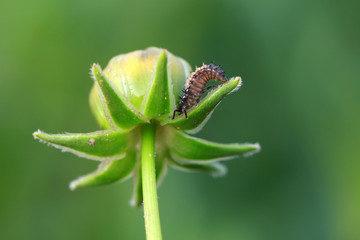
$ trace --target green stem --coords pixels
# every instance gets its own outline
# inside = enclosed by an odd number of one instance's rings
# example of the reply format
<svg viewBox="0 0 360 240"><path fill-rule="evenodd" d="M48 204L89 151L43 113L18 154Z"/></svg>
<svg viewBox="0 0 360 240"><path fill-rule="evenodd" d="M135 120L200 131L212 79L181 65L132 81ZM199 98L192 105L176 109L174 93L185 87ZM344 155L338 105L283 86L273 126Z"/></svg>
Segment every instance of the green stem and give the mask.
<svg viewBox="0 0 360 240"><path fill-rule="evenodd" d="M144 213L146 236L147 240L162 240L161 232L159 212L158 206L157 191L156 181L155 162L155 140L156 126L153 124L144 124L142 128L142 144L141 148L142 153L141 157L142 181L143 192L144 206Z"/></svg>

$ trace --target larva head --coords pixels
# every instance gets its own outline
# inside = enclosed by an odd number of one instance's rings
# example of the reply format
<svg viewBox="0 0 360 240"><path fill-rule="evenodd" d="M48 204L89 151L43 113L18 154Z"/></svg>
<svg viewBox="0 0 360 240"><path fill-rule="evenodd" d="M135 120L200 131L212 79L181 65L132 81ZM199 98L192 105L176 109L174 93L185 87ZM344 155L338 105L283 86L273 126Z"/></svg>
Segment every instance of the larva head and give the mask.
<svg viewBox="0 0 360 240"><path fill-rule="evenodd" d="M190 95L190 90L187 88L181 92L183 92L183 95L181 96L179 96L180 101L179 101L176 109L174 111L172 120L173 118L174 120L176 113L176 112L180 113L177 115L181 116L184 112L187 119L187 114L186 110L188 110L189 106L188 99L189 93Z"/></svg>

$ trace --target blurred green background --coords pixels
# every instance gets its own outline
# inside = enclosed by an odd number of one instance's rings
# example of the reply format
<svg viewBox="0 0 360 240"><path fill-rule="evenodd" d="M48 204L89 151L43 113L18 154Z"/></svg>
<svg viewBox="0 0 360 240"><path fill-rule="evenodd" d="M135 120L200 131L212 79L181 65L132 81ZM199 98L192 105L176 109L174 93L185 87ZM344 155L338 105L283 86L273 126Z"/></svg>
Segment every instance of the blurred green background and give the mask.
<svg viewBox="0 0 360 240"><path fill-rule="evenodd" d="M0 128L1 144L0 195L0 239L145 239L142 211L132 209L129 205L132 185L131 181L102 187L81 189L72 193L67 186L71 180L96 168L97 164L36 142L30 134L39 128L47 132L87 132L99 129L88 107L88 95L93 83L88 74L91 63L98 61L104 68L110 58L118 54L154 46L163 47L189 61L192 66L213 61L222 65L228 76L241 75L244 81L243 88L223 101L199 136L219 142L260 142L263 150L254 156L225 162L230 171L224 178L214 179L204 174L191 174L170 170L159 190L159 202L164 239L210 239L283 240L360 239L360 56L359 1L264 1L223 1L219 0L207 1L87 1L53 0L13 1L5 0L0 3L1 36L0 41Z"/></svg>

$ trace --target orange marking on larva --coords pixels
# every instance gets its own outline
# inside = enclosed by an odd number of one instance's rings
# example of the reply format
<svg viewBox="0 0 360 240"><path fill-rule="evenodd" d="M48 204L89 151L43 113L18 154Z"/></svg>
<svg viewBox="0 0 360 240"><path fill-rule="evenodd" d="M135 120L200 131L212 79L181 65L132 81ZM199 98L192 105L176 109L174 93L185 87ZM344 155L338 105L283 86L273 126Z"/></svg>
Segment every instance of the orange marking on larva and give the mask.
<svg viewBox="0 0 360 240"><path fill-rule="evenodd" d="M223 83L227 82L227 78L225 77L225 73L220 67L213 64L205 65L204 62L201 68L196 67L196 71L192 73L190 77L185 85L185 89L183 90L183 94L180 98L177 109L173 112L173 120L177 111L180 115L184 113L187 119L187 110L191 108L199 102L201 95L205 92L210 88L216 86L210 86L207 88L205 88L206 83L212 79Z"/></svg>

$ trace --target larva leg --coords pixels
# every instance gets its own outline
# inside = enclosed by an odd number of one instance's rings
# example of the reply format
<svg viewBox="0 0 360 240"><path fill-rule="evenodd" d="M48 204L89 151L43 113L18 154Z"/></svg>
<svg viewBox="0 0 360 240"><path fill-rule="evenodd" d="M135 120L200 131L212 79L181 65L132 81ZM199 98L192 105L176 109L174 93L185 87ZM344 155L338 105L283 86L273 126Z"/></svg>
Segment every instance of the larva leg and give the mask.
<svg viewBox="0 0 360 240"><path fill-rule="evenodd" d="M179 112L176 110L175 109L173 115L172 120L174 120L176 112Z"/></svg>
<svg viewBox="0 0 360 240"><path fill-rule="evenodd" d="M196 96L194 95L191 96L194 101L195 101L195 105L197 106L198 104L198 100L196 100Z"/></svg>
<svg viewBox="0 0 360 240"><path fill-rule="evenodd" d="M215 85L211 85L207 87L202 91L205 92L210 89L219 87Z"/></svg>
<svg viewBox="0 0 360 240"><path fill-rule="evenodd" d="M184 111L186 119L188 118L186 110Z"/></svg>

